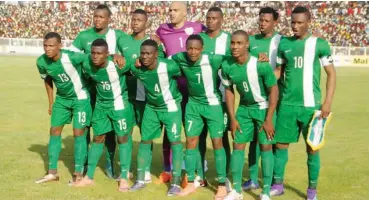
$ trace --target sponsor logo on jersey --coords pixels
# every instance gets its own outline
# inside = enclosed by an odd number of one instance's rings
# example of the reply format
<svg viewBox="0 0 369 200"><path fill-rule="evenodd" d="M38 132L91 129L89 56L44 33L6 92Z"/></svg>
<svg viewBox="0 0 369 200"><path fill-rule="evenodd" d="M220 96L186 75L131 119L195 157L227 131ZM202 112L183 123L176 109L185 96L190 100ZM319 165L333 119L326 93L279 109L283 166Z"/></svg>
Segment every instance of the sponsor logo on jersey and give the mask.
<svg viewBox="0 0 369 200"><path fill-rule="evenodd" d="M184 30L187 35L192 35L194 31L195 30L191 27L189 27Z"/></svg>

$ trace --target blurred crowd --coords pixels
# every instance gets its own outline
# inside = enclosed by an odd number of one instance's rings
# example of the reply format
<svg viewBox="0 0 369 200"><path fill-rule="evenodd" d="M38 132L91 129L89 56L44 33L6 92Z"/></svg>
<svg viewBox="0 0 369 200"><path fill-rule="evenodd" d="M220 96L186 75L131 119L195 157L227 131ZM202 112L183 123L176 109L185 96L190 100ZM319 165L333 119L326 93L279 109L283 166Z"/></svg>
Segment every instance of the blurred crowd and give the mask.
<svg viewBox="0 0 369 200"><path fill-rule="evenodd" d="M291 13L295 5L302 5L306 6L311 10L312 16L312 31L318 32L334 46L369 46L369 2L332 2L266 2L234 2L230 1L224 2L199 2L191 1L188 7L188 19L194 21L205 22L205 15L208 9L212 6L216 6L221 7L224 13L224 19L223 29L230 32L239 29L245 30L250 34L254 34L258 33L258 28L257 24L259 8L266 6L270 6L278 10L280 14L280 22L277 29L284 34L289 35L292 33L289 25ZM113 14L112 16L111 27L121 29L126 32L130 32L130 13L138 8L146 10L149 14L150 28L149 33L154 32L159 24L168 22L169 1L145 2L132 2L128 1L122 2L76 2L34 2L30 1L26 2L19 1L10 3L0 2L0 37L17 38L42 38L45 33L49 31L55 31L61 34L64 39L73 40L79 32L92 26L93 9L100 3L108 4Z"/></svg>

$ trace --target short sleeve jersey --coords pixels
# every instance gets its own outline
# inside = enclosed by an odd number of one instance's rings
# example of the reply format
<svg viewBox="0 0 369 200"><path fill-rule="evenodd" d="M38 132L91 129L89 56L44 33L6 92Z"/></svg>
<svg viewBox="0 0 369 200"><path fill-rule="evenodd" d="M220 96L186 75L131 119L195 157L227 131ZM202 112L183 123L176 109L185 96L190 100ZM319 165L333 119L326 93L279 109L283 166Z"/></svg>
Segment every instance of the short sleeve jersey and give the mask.
<svg viewBox="0 0 369 200"><path fill-rule="evenodd" d="M39 57L36 62L38 70L42 79L44 79L49 76L51 78L57 89L56 96L67 99L77 99L81 100L89 98L89 94L85 88L85 84L82 73L82 66L83 62L86 58L85 54L75 52L66 50L61 50L61 56L57 61L53 61L44 54Z"/></svg>
<svg viewBox="0 0 369 200"><path fill-rule="evenodd" d="M231 34L227 32L223 31L221 31L216 37L212 38L208 36L205 32L200 33L201 38L203 39L204 45L204 52L206 52L210 54L225 55L226 55L230 56L231 54L230 46L231 40Z"/></svg>
<svg viewBox="0 0 369 200"><path fill-rule="evenodd" d="M86 30L79 33L76 38L73 42L71 48L70 46L70 50L79 52L83 52L87 54L91 53L91 45L93 41L100 38L105 39L108 44L109 52L110 54L114 54L118 53L117 42L120 37L127 35L127 34L120 30L111 29L109 28L107 32L104 34L97 34L94 28L91 28Z"/></svg>
<svg viewBox="0 0 369 200"><path fill-rule="evenodd" d="M140 40L136 40L133 35L126 35L124 36L120 37L118 41L118 49L124 57L130 60L136 60L140 55L140 49L142 42L151 38L148 36ZM145 101L146 97L145 96L145 92L144 87L141 82L136 77L132 76L127 76L128 93L129 97L130 100ZM158 51L159 55L157 56L164 58L163 46L159 44Z"/></svg>
<svg viewBox="0 0 369 200"><path fill-rule="evenodd" d="M186 53L182 52L174 55L171 57L181 68L183 73L187 80L189 95L189 99L197 103L209 105L220 105L221 101L221 95L219 90L217 86L219 85L218 70L220 69L224 56L218 55L210 55L206 53L202 54L198 61L194 62L190 61Z"/></svg>
<svg viewBox="0 0 369 200"><path fill-rule="evenodd" d="M113 61L108 61L106 66L101 68L94 66L90 57L83 62L83 71L86 75L88 77L92 79L96 88L97 94L96 104L96 108L104 109L108 109L121 110L125 109L127 105L128 97L126 81L125 74L130 68L124 68L120 69L115 65Z"/></svg>
<svg viewBox="0 0 369 200"><path fill-rule="evenodd" d="M181 71L178 65L172 60L162 58L158 58L156 68L152 70L147 69L146 67L136 68L132 63L125 67L130 67L132 74L138 78L141 81L145 88L148 106L155 110L161 111L174 112L178 111L180 109L179 105L182 99L182 96L178 89L176 78L177 77L181 76Z"/></svg>
<svg viewBox="0 0 369 200"><path fill-rule="evenodd" d="M244 106L257 109L266 109L268 106L268 97L267 93L268 89L273 86L277 83L273 70L268 62L258 62L256 57L250 55L247 62L243 64L238 64L232 57L223 62L222 67L222 81L223 85L227 88L231 88L235 85L240 96L240 106Z"/></svg>
<svg viewBox="0 0 369 200"><path fill-rule="evenodd" d="M331 56L330 46L326 40L310 35L301 40L294 37L287 37L282 39L279 46L277 54L277 67L282 65L284 73L281 77L281 86L280 90L281 95L280 100L281 104L309 107L315 107L321 105L321 91L320 87L321 65L326 66L334 63Z"/></svg>
<svg viewBox="0 0 369 200"><path fill-rule="evenodd" d="M282 36L276 32L271 36L273 37L265 38L261 34L255 35L249 37L250 46L249 49L251 54L255 56L259 55L261 53L265 53L269 58L269 62L272 68L275 69L276 67L276 60L278 47Z"/></svg>
<svg viewBox="0 0 369 200"><path fill-rule="evenodd" d="M198 34L204 30L204 26L201 24L196 22L192 22L186 21L183 27L179 29L174 29L172 25L170 23L162 24L159 27L156 32L162 42L163 42L167 56L170 56L180 52L184 52L185 50L186 45L186 41L190 35L194 34Z"/></svg>

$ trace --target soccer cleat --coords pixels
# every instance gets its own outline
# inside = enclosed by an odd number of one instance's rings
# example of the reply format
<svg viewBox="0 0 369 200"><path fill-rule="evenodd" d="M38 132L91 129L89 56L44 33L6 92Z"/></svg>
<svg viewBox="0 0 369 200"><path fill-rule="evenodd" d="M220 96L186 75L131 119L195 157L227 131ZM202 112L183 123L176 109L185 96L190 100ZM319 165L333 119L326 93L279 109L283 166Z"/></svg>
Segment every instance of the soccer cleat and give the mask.
<svg viewBox="0 0 369 200"><path fill-rule="evenodd" d="M196 176L196 178L194 180L194 184L196 188L201 187L205 187L209 184L208 183L206 179L202 180L200 176Z"/></svg>
<svg viewBox="0 0 369 200"><path fill-rule="evenodd" d="M159 177L159 183L166 183L171 181L172 177L171 173L169 172L165 172L165 171L161 173Z"/></svg>
<svg viewBox="0 0 369 200"><path fill-rule="evenodd" d="M236 190L232 190L224 199L225 200L243 200L243 196L242 193L238 193Z"/></svg>
<svg viewBox="0 0 369 200"><path fill-rule="evenodd" d="M174 184L173 183L167 193L167 196L177 196L181 191L181 190L180 186Z"/></svg>
<svg viewBox="0 0 369 200"><path fill-rule="evenodd" d="M250 179L251 180L246 181L242 186L243 190L247 191L248 190L255 190L259 188L259 184L257 183L256 183Z"/></svg>
<svg viewBox="0 0 369 200"><path fill-rule="evenodd" d="M271 200L271 198L266 194L261 194L260 196L260 200Z"/></svg>
<svg viewBox="0 0 369 200"><path fill-rule="evenodd" d="M279 196L284 194L284 189L283 184L273 184L271 188L270 195L273 196Z"/></svg>
<svg viewBox="0 0 369 200"><path fill-rule="evenodd" d="M307 200L317 200L316 189L307 189Z"/></svg>
<svg viewBox="0 0 369 200"><path fill-rule="evenodd" d="M146 184L142 181L136 181L136 182L130 189L130 191L137 191L142 189L146 187Z"/></svg>
<svg viewBox="0 0 369 200"><path fill-rule="evenodd" d="M225 185L227 189L227 193L231 192L232 190L232 185L229 179L227 177L226 180Z"/></svg>
<svg viewBox="0 0 369 200"><path fill-rule="evenodd" d="M46 175L36 180L35 183L38 184L49 182L54 181L59 181L59 176L56 174L46 174Z"/></svg>
<svg viewBox="0 0 369 200"><path fill-rule="evenodd" d="M151 175L151 174L148 170L147 172L146 170L144 179L145 183L151 183L152 182Z"/></svg>

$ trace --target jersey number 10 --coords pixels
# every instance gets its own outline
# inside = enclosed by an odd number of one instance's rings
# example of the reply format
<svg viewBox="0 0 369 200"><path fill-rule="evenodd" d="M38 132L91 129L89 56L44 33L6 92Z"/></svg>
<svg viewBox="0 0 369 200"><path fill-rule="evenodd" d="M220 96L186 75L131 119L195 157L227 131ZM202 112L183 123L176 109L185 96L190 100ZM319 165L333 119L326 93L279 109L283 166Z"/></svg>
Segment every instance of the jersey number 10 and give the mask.
<svg viewBox="0 0 369 200"><path fill-rule="evenodd" d="M295 63L294 67L297 68L302 68L303 66L303 57L299 56L298 57L294 57L294 63Z"/></svg>

